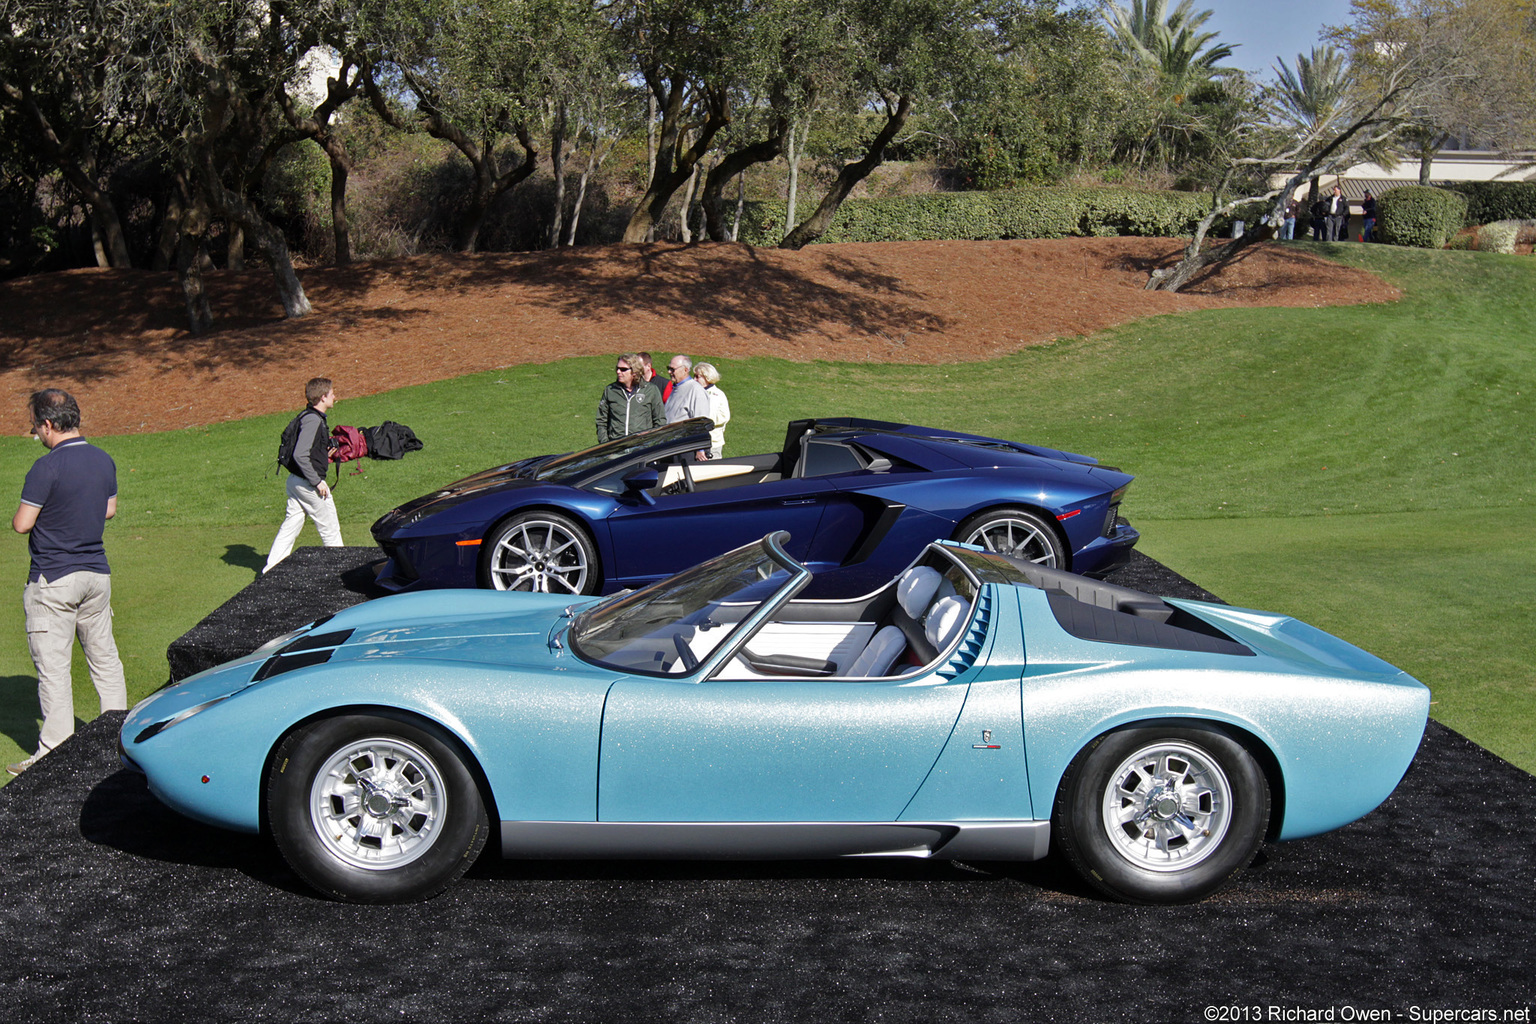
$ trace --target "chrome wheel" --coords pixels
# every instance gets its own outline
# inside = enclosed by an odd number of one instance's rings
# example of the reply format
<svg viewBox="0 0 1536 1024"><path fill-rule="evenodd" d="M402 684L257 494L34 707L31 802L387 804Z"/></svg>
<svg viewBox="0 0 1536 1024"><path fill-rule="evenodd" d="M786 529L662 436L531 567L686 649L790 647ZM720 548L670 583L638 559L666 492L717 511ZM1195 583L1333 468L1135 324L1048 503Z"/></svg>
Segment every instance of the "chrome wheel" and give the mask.
<svg viewBox="0 0 1536 1024"><path fill-rule="evenodd" d="M273 751L267 776L265 798L272 835L286 862L308 883L333 898L362 903L398 902L430 898L464 874L483 848L489 832L488 814L460 744L435 724L384 708L371 713L316 720L290 732Z"/></svg>
<svg viewBox="0 0 1536 1024"><path fill-rule="evenodd" d="M1138 903L1178 903L1203 898L1252 861L1264 839L1271 815L1269 782L1253 751L1216 723L1168 720L1129 725L1098 737L1081 750L1065 771L1052 814L1052 841L1088 884L1115 898Z"/></svg>
<svg viewBox="0 0 1536 1024"><path fill-rule="evenodd" d="M1053 528L1040 517L1030 512L1004 509L981 514L963 523L956 539L979 546L987 550L1050 567L1063 567L1065 560L1061 542Z"/></svg>
<svg viewBox="0 0 1536 1024"><path fill-rule="evenodd" d="M1156 872L1176 872L1192 867L1220 848L1231 820L1232 788L1219 764L1207 752L1188 744L1170 742L1148 746L1127 757L1111 774L1101 805L1104 829L1117 853L1139 867Z"/></svg>
<svg viewBox="0 0 1536 1024"><path fill-rule="evenodd" d="M596 583L593 553L584 531L570 520L551 514L531 514L516 517L497 530L491 543L487 564L488 583L493 589L581 595L590 592L589 585Z"/></svg>
<svg viewBox="0 0 1536 1024"><path fill-rule="evenodd" d="M309 791L309 819L322 846L338 859L354 867L385 870L408 864L431 848L444 813L443 776L427 753L402 740L371 736L343 747L321 766Z"/></svg>

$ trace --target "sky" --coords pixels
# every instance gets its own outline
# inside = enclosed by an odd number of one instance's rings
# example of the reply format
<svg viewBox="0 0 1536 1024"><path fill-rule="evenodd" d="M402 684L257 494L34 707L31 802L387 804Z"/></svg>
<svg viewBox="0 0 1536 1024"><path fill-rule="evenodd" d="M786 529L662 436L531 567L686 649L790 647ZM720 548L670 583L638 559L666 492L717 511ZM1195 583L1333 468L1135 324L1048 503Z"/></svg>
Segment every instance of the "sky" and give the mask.
<svg viewBox="0 0 1536 1024"><path fill-rule="evenodd" d="M1213 11L1201 30L1218 32L1218 43L1240 44L1226 64L1251 72L1265 80L1274 79L1272 66L1280 56L1293 67L1297 53L1310 54L1312 47L1319 44L1319 32L1324 26L1347 24L1350 6L1349 0L1291 0L1284 2L1269 0L1195 0L1194 9ZM1170 9L1177 6L1177 2L1169 2Z"/></svg>

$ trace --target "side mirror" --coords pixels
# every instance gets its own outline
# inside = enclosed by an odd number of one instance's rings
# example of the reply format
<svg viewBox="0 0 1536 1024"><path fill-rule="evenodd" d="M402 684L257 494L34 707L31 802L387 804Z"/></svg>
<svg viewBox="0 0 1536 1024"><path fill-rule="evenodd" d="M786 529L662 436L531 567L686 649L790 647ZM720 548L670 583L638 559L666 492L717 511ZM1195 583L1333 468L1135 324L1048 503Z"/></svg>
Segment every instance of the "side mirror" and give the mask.
<svg viewBox="0 0 1536 1024"><path fill-rule="evenodd" d="M659 484L660 476L658 470L653 467L647 466L635 470L627 474L622 478L626 494L636 496L648 504L654 504L654 499L651 493Z"/></svg>

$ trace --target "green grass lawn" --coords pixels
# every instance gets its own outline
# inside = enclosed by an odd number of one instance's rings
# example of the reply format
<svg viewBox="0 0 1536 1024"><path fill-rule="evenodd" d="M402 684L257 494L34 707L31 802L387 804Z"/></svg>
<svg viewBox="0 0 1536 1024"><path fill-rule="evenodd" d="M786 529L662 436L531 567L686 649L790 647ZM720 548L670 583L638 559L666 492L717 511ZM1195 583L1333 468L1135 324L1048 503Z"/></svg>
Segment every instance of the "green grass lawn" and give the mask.
<svg viewBox="0 0 1536 1024"><path fill-rule="evenodd" d="M768 359L721 361L735 419L727 430L727 454L777 449L788 419L818 415L859 415L944 426L1087 452L1138 475L1124 509L1144 532L1143 549L1232 603L1295 614L1412 671L1435 690L1434 716L1530 771L1536 769L1536 684L1531 666L1533 469L1530 435L1536 396L1536 259L1485 254L1295 243L1380 272L1405 292L1400 303L1345 308L1212 311L1147 319L1087 338L1065 339L994 361L949 366L804 364ZM282 484L271 468L285 414L162 434L96 438L118 461L121 512L108 528L118 635L134 700L166 680L165 646L254 577L282 514ZM394 505L469 472L525 455L579 448L592 442L596 399L611 374L611 356L513 368L352 400L343 376L331 422L370 425L390 418L413 426L427 447L397 463L367 462L365 476L342 475L337 493L346 541L367 544L367 523ZM36 743L36 686L24 641L19 593L26 569L26 540L14 536L0 546L0 572L17 583L16 600L0 604L0 755L8 759ZM29 438L0 438L0 477L19 495L21 477L43 449ZM77 708L89 716L96 702L77 660ZM309 526L300 544L319 542Z"/></svg>

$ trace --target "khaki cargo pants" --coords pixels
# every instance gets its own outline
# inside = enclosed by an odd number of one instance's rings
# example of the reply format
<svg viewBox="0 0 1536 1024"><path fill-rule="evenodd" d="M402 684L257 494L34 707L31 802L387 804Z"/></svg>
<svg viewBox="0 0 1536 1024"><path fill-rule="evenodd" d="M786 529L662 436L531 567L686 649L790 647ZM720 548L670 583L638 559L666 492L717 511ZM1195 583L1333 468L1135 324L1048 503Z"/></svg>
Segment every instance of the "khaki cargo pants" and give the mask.
<svg viewBox="0 0 1536 1024"><path fill-rule="evenodd" d="M103 711L127 709L124 672L112 632L111 577L107 574L77 571L52 582L43 576L25 586L23 598L29 649L37 671L43 723L37 754L43 755L73 735L75 721L71 670L73 640L78 636Z"/></svg>

